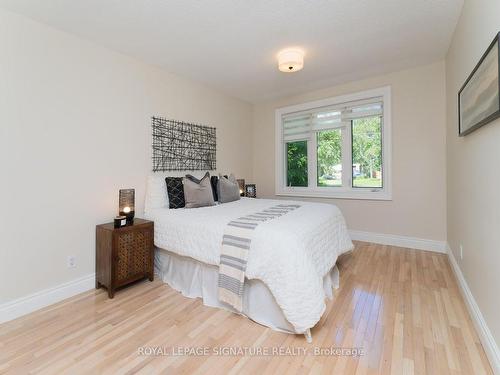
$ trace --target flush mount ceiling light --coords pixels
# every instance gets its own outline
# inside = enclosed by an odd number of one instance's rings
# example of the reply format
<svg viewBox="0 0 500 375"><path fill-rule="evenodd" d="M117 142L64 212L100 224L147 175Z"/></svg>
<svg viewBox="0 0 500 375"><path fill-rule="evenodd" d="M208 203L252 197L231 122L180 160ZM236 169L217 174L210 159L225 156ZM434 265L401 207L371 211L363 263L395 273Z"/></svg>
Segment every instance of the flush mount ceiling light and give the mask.
<svg viewBox="0 0 500 375"><path fill-rule="evenodd" d="M304 52L298 49L286 49L279 52L278 57L278 66L280 71L285 72L293 72L298 71L302 69L304 65Z"/></svg>

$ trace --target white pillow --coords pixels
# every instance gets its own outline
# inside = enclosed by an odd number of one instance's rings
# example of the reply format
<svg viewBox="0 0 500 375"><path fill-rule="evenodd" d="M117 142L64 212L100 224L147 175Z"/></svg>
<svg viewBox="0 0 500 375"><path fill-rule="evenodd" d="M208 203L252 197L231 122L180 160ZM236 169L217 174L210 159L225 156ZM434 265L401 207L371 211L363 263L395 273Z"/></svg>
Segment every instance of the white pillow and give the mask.
<svg viewBox="0 0 500 375"><path fill-rule="evenodd" d="M158 208L169 208L168 194L167 191L165 179L165 175L161 174L151 175L148 178L146 191L145 206L145 212Z"/></svg>

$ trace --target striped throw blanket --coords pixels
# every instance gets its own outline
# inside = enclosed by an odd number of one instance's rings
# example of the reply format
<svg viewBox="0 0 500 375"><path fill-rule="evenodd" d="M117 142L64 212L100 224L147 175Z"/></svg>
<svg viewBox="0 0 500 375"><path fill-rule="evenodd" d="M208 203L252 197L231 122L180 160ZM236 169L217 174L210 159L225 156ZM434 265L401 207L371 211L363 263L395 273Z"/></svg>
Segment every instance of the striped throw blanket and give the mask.
<svg viewBox="0 0 500 375"><path fill-rule="evenodd" d="M242 302L244 282L248 256L253 234L258 225L263 222L277 218L287 213L300 207L300 205L294 204L279 204L256 213L244 216L229 222L224 230L220 260L218 285L219 295L219 300L229 304L234 307L237 311L242 312Z"/></svg>

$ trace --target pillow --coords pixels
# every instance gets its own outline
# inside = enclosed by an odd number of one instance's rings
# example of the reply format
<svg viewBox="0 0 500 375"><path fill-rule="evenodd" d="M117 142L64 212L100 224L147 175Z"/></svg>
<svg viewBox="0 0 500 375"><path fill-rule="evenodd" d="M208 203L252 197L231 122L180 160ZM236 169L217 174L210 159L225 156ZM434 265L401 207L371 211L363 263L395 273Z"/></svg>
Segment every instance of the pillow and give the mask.
<svg viewBox="0 0 500 375"><path fill-rule="evenodd" d="M218 188L218 197L220 203L226 203L238 200L240 199L240 191L238 183L234 175L230 174L229 178L219 175Z"/></svg>
<svg viewBox="0 0 500 375"><path fill-rule="evenodd" d="M211 175L210 180L213 196L214 202L218 201L217 190L218 177L216 176L212 176ZM188 174L188 175L184 176L194 182L198 183L202 180L200 180L193 176ZM208 174L209 176L209 174L208 170L204 176L204 177Z"/></svg>
<svg viewBox="0 0 500 375"><path fill-rule="evenodd" d="M174 209L181 208L185 206L185 201L183 183L183 177L166 177L165 180L167 188L168 195L169 207Z"/></svg>
<svg viewBox="0 0 500 375"><path fill-rule="evenodd" d="M218 177L216 176L211 176L211 179L210 179L213 195L214 201L218 201L217 187L218 183Z"/></svg>
<svg viewBox="0 0 500 375"><path fill-rule="evenodd" d="M217 176L212 176L211 179L212 190L213 190L214 201L218 201L218 181L219 177ZM229 177L226 175L224 175L225 178Z"/></svg>
<svg viewBox="0 0 500 375"><path fill-rule="evenodd" d="M190 175L186 175L183 179L184 188L185 208L191 208L202 207L215 205L211 184L210 179L210 175L208 171L203 178L199 180L194 177Z"/></svg>
<svg viewBox="0 0 500 375"><path fill-rule="evenodd" d="M148 212L153 209L160 208L169 208L168 194L166 185L164 175L157 175L153 174L148 177L146 192L145 207L145 212Z"/></svg>
<svg viewBox="0 0 500 375"><path fill-rule="evenodd" d="M185 177L186 178L198 184L202 181L203 178L210 178L210 175L208 171L207 171L204 176L200 179L197 178L190 174L186 174Z"/></svg>

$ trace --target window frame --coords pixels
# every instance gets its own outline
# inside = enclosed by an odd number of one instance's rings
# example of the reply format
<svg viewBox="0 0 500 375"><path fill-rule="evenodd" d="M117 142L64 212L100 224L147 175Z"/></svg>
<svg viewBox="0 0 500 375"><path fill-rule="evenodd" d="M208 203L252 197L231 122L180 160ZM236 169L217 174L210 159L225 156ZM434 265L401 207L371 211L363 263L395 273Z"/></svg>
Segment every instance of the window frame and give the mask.
<svg viewBox="0 0 500 375"><path fill-rule="evenodd" d="M385 86L380 88L308 102L276 109L275 114L275 194L279 196L288 196L351 199L382 200L392 200L392 150L391 127L391 86ZM286 187L286 149L283 134L283 116L305 111L313 111L325 107L340 105L345 103L375 98L381 96L383 103L382 130L382 188L352 187L352 126L346 127L341 131L348 133L343 135L342 154L350 156L343 158L342 169L342 186L323 187L317 186L317 138L316 134L308 139L307 145L308 153L308 187ZM344 171L351 171L345 182Z"/></svg>

